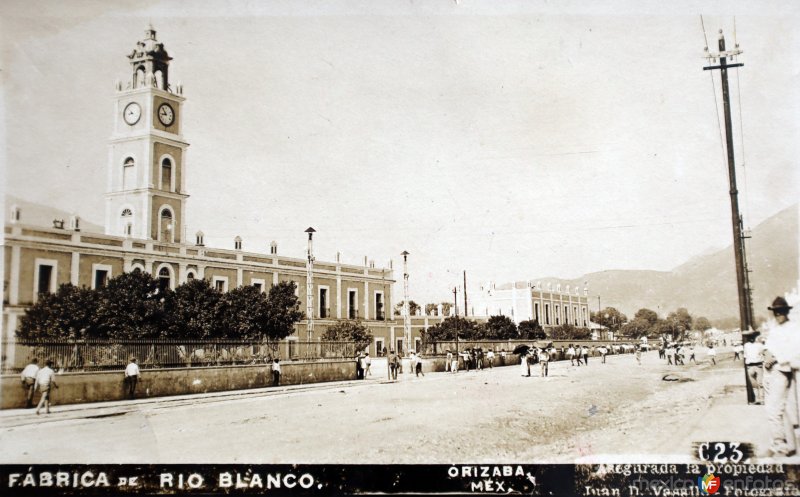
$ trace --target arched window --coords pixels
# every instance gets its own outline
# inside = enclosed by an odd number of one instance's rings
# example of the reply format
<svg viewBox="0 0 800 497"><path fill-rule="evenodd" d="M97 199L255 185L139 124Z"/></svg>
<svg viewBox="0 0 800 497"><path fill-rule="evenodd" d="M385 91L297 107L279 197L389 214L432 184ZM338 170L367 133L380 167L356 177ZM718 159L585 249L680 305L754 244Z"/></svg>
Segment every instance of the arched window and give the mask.
<svg viewBox="0 0 800 497"><path fill-rule="evenodd" d="M174 233L173 218L171 210L168 208L163 208L160 215L159 222L159 241L172 242L174 241Z"/></svg>
<svg viewBox="0 0 800 497"><path fill-rule="evenodd" d="M193 272L189 271L188 273L187 271L187 275L186 277L187 281L194 280L195 278L195 276Z"/></svg>
<svg viewBox="0 0 800 497"><path fill-rule="evenodd" d="M124 161L123 165L122 184L122 190L130 189L135 187L135 160L131 157L127 157Z"/></svg>
<svg viewBox="0 0 800 497"><path fill-rule="evenodd" d="M133 214L131 209L126 208L121 212L120 219L120 224L122 232L124 236L132 236L133 232L133 219L132 221Z"/></svg>
<svg viewBox="0 0 800 497"><path fill-rule="evenodd" d="M168 158L164 158L161 163L161 189L168 191L173 191L172 178L172 161Z"/></svg>
<svg viewBox="0 0 800 497"><path fill-rule="evenodd" d="M170 288L171 277L170 272L165 266L159 270L158 277L159 289L164 290Z"/></svg>

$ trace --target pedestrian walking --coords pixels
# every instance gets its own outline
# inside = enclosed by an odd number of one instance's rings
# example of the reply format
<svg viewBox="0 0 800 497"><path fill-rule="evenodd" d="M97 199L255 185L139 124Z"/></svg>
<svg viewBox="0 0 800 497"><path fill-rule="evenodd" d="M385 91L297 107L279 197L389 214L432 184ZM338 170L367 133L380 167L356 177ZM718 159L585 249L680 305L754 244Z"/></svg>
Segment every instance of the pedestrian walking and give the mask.
<svg viewBox="0 0 800 497"><path fill-rule="evenodd" d="M582 348L582 352L583 360L585 365L588 365L589 349L588 347L584 345Z"/></svg>
<svg viewBox="0 0 800 497"><path fill-rule="evenodd" d="M371 359L368 352L365 355L364 363L365 367L364 375L365 377L369 375L371 376L371 370L370 372L371 364Z"/></svg>
<svg viewBox="0 0 800 497"><path fill-rule="evenodd" d="M603 345L598 350L601 356L602 362L604 365L606 362L606 357L608 353L608 351L607 347Z"/></svg>
<svg viewBox="0 0 800 497"><path fill-rule="evenodd" d="M769 328L765 348L764 366L767 371L766 398L765 404L772 441L767 456L790 456L796 451L796 443L794 429L787 417L787 404L794 386L793 380L800 366L800 327L796 321L789 321L789 313L792 308L783 297L777 297L768 308L774 314L774 322Z"/></svg>
<svg viewBox="0 0 800 497"><path fill-rule="evenodd" d="M695 346L693 345L692 344L689 348L689 358L688 362L694 362L696 365L697 363L695 355Z"/></svg>
<svg viewBox="0 0 800 497"><path fill-rule="evenodd" d="M713 343L709 343L707 354L709 358L710 361L715 365L716 365L716 351L714 346Z"/></svg>
<svg viewBox="0 0 800 497"><path fill-rule="evenodd" d="M675 351L675 365L684 365L684 352L683 348L679 345L677 345Z"/></svg>
<svg viewBox="0 0 800 497"><path fill-rule="evenodd" d="M549 352L544 349L540 349L538 352L538 359L541 366L541 377L547 377L549 372L549 361L550 357Z"/></svg>
<svg viewBox="0 0 800 497"><path fill-rule="evenodd" d="M484 353L482 348L478 348L476 354L476 366L477 370L482 370L483 368Z"/></svg>
<svg viewBox="0 0 800 497"><path fill-rule="evenodd" d="M665 359L666 355L666 346L663 342L659 349L659 359Z"/></svg>
<svg viewBox="0 0 800 497"><path fill-rule="evenodd" d="M575 349L572 344L569 344L566 354L568 359L570 360L571 366L574 366L574 363Z"/></svg>
<svg viewBox="0 0 800 497"><path fill-rule="evenodd" d="M416 357L415 372L416 376L419 377L420 375L425 376L423 370L422 363L422 359L421 357L418 353Z"/></svg>
<svg viewBox="0 0 800 497"><path fill-rule="evenodd" d="M492 369L495 356L494 352L491 348L487 353L486 356L488 365L490 369Z"/></svg>
<svg viewBox="0 0 800 497"><path fill-rule="evenodd" d="M750 330L749 332L743 334L746 342L743 346L743 357L748 381L746 385L747 389L748 404L763 404L764 400L764 370L763 366L765 349L763 344L759 339L759 332Z"/></svg>
<svg viewBox="0 0 800 497"><path fill-rule="evenodd" d="M389 354L388 360L389 366L390 379L395 380L397 379L397 374L400 362L400 357L396 354L392 349Z"/></svg>
<svg viewBox="0 0 800 497"><path fill-rule="evenodd" d="M448 355L450 358L450 371L455 374L458 370L458 354L453 354L448 351Z"/></svg>
<svg viewBox="0 0 800 497"><path fill-rule="evenodd" d="M274 358L271 369L273 380L273 386L279 386L281 377L281 366L278 358Z"/></svg>
<svg viewBox="0 0 800 497"><path fill-rule="evenodd" d="M37 373L34 385L34 388L41 391L41 397L35 411L38 416L42 407L44 406L48 415L50 412L50 393L53 388L59 388L55 380L55 373L52 368L53 362L47 359L45 367L40 369Z"/></svg>
<svg viewBox="0 0 800 497"><path fill-rule="evenodd" d="M520 354L521 376L525 376L530 377L530 365L528 360L528 356L530 352L530 348L528 351L522 352Z"/></svg>
<svg viewBox="0 0 800 497"><path fill-rule="evenodd" d="M452 371L453 354L448 348L446 356L445 368L445 372Z"/></svg>
<svg viewBox="0 0 800 497"><path fill-rule="evenodd" d="M21 374L21 385L25 393L26 399L26 408L33 408L33 399L35 391L35 385L37 374L40 369L38 365L38 358L33 358L29 364L24 368Z"/></svg>
<svg viewBox="0 0 800 497"><path fill-rule="evenodd" d="M672 366L674 361L673 361L675 354L675 350L673 346L669 345L666 350L665 355L666 353L667 364Z"/></svg>
<svg viewBox="0 0 800 497"><path fill-rule="evenodd" d="M137 359L133 356L130 361L125 370L125 381L127 385L129 399L135 399L135 390L137 385L140 372L138 365L136 363Z"/></svg>
<svg viewBox="0 0 800 497"><path fill-rule="evenodd" d="M642 351L640 346L636 344L635 349L635 355L637 363L641 366L641 359Z"/></svg>

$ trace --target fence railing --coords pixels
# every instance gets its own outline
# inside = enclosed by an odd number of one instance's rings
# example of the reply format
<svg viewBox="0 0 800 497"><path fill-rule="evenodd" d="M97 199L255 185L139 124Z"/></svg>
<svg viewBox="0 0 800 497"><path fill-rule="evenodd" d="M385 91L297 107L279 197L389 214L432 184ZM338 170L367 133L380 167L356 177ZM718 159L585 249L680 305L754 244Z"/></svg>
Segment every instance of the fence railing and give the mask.
<svg viewBox="0 0 800 497"><path fill-rule="evenodd" d="M424 342L419 347L423 356L445 356L447 352L463 351L469 349L480 348L486 351L492 349L495 353L505 351L511 354L518 345L532 345L538 342L552 342L554 348L559 352L562 348L566 350L570 344L590 347L594 347L595 355L599 355L598 348L602 345L607 346L609 354L633 352L632 343L616 341L592 340L545 340L471 340Z"/></svg>
<svg viewBox="0 0 800 497"><path fill-rule="evenodd" d="M24 341L20 340L12 342L2 342L2 373L21 371L33 358L37 358L42 366L47 359L54 361L55 369L78 371L123 370L131 358L135 357L140 368L166 368L228 365L265 364L276 358L282 360L309 360L352 358L361 347L353 342L303 341L292 340L272 341L234 341L148 340Z"/></svg>

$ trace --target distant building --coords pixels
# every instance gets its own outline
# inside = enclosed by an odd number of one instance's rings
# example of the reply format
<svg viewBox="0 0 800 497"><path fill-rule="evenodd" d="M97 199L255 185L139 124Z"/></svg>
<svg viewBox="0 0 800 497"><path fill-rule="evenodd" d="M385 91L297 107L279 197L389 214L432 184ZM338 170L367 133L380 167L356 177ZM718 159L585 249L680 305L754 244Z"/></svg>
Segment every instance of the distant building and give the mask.
<svg viewBox="0 0 800 497"><path fill-rule="evenodd" d="M471 297L470 306L474 315L479 316L503 315L512 319L516 324L528 320L537 320L545 330L565 324L586 328L590 327L588 303L588 289L558 284L527 281L499 284L491 282L481 284L478 295Z"/></svg>
<svg viewBox="0 0 800 497"><path fill-rule="evenodd" d="M232 249L205 247L203 232L197 232L190 241L185 232L187 142L183 136L183 87L170 82L168 69L172 59L156 37L156 31L150 26L128 56L131 67L131 79L126 85L117 83L113 106L116 118L109 143L108 183L105 195L105 219L104 234L82 231L79 217L74 216L68 221L56 220L52 227L25 225L25 213L16 205L10 207L5 228L3 338L12 341L19 318L41 293L55 291L59 284L67 283L94 288L105 285L108 279L125 272L140 270L153 274L165 287L173 288L193 278L206 278L218 290L225 291L244 285L252 285L264 292L280 281L296 281L302 310L306 311L306 257L295 258L279 255L275 241L262 251L244 251L245 241L238 237L232 240ZM363 265L341 264L337 257L335 262L315 261L313 268L314 333L309 337L306 333L306 322L301 322L289 340L317 340L329 325L340 319L362 319L376 336L370 351L374 353L403 336L402 324L390 323L393 303L392 289L395 282L391 265L381 268L365 258ZM298 236L303 236L303 226L298 225Z"/></svg>

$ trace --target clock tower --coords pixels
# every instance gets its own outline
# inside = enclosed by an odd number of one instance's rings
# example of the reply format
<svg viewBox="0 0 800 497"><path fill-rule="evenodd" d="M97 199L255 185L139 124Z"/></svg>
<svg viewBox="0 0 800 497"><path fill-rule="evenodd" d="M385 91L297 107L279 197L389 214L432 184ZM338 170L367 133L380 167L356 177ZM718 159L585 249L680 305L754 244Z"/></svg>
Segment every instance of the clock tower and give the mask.
<svg viewBox="0 0 800 497"><path fill-rule="evenodd" d="M185 99L180 85L170 85L168 67L172 59L156 37L156 31L150 26L145 31L145 38L139 41L128 56L131 66L131 77L126 86L117 81L114 110L114 130L109 142L109 167L106 203L105 230L107 234L174 243L183 243L185 202L188 197L185 188L185 169L186 151L189 145L182 136L182 106Z"/></svg>

